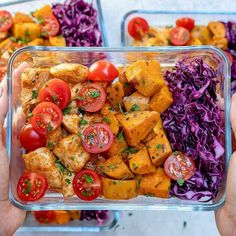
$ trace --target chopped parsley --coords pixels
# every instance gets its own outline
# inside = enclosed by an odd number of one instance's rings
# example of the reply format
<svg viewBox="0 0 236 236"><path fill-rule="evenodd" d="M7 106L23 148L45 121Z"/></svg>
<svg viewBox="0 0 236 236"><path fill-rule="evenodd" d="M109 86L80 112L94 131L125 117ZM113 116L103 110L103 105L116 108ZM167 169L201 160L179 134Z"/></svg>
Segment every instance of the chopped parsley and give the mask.
<svg viewBox="0 0 236 236"><path fill-rule="evenodd" d="M119 102L118 106L121 113L124 114L124 112L120 103Z"/></svg>
<svg viewBox="0 0 236 236"><path fill-rule="evenodd" d="M114 164L110 164L108 167L108 168L113 170L117 168L116 167Z"/></svg>
<svg viewBox="0 0 236 236"><path fill-rule="evenodd" d="M63 115L65 115L69 113L70 113L70 112L72 108L70 105L68 106L65 108L64 108L62 112L63 112Z"/></svg>
<svg viewBox="0 0 236 236"><path fill-rule="evenodd" d="M66 180L65 178L65 182L68 184L66 185L69 185L71 184L71 180L67 178Z"/></svg>
<svg viewBox="0 0 236 236"><path fill-rule="evenodd" d="M94 135L93 134L89 134L88 137L89 142L90 144L93 143L94 139Z"/></svg>
<svg viewBox="0 0 236 236"><path fill-rule="evenodd" d="M26 28L25 35L27 37L29 37L31 34L29 30L27 29Z"/></svg>
<svg viewBox="0 0 236 236"><path fill-rule="evenodd" d="M57 102L57 96L54 95L51 97L53 102Z"/></svg>
<svg viewBox="0 0 236 236"><path fill-rule="evenodd" d="M90 97L95 98L99 97L100 96L100 92L98 91L91 91L89 94Z"/></svg>
<svg viewBox="0 0 236 236"><path fill-rule="evenodd" d="M108 124L110 124L110 118L106 116L105 118L104 116L104 121Z"/></svg>
<svg viewBox="0 0 236 236"><path fill-rule="evenodd" d="M55 163L58 169L63 173L64 173L66 169L63 164L62 164L60 160L56 160Z"/></svg>
<svg viewBox="0 0 236 236"><path fill-rule="evenodd" d="M53 149L54 147L54 143L50 142L49 143L48 141L47 146L49 149Z"/></svg>
<svg viewBox="0 0 236 236"><path fill-rule="evenodd" d="M119 132L117 137L119 142L120 142L124 139L122 131Z"/></svg>
<svg viewBox="0 0 236 236"><path fill-rule="evenodd" d="M34 99L38 97L38 92L36 90L32 90L32 99Z"/></svg>
<svg viewBox="0 0 236 236"><path fill-rule="evenodd" d="M31 189L31 181L30 183L27 179L27 181L25 181L26 185L27 185L27 187L24 191L24 194L29 194Z"/></svg>
<svg viewBox="0 0 236 236"><path fill-rule="evenodd" d="M76 100L77 99L81 101L84 101L86 99L84 97L80 96L76 96Z"/></svg>
<svg viewBox="0 0 236 236"><path fill-rule="evenodd" d="M113 112L116 110L112 107L110 107L107 109Z"/></svg>
<svg viewBox="0 0 236 236"><path fill-rule="evenodd" d="M135 104L131 107L130 111L133 111L131 112L136 111L140 110L140 107L136 104Z"/></svg>
<svg viewBox="0 0 236 236"><path fill-rule="evenodd" d="M40 14L37 18L38 23L40 24L44 24L45 22L45 21Z"/></svg>
<svg viewBox="0 0 236 236"><path fill-rule="evenodd" d="M157 144L156 147L158 149L162 148L162 145L161 144Z"/></svg>
<svg viewBox="0 0 236 236"><path fill-rule="evenodd" d="M16 38L14 37L12 37L8 38L12 41L10 42L16 42Z"/></svg>
<svg viewBox="0 0 236 236"><path fill-rule="evenodd" d="M129 153L136 153L140 150L132 147L129 147L125 149L122 151L125 153L131 154Z"/></svg>
<svg viewBox="0 0 236 236"><path fill-rule="evenodd" d="M93 184L94 182L91 176L89 175L84 175L84 177L87 183L89 184Z"/></svg>
<svg viewBox="0 0 236 236"><path fill-rule="evenodd" d="M29 120L31 117L33 117L33 113L31 111L28 115Z"/></svg>
<svg viewBox="0 0 236 236"><path fill-rule="evenodd" d="M80 121L80 125L85 125L89 123L85 120L85 119L81 119Z"/></svg>
<svg viewBox="0 0 236 236"><path fill-rule="evenodd" d="M123 88L129 87L131 85L127 82L125 82L123 86L125 87Z"/></svg>
<svg viewBox="0 0 236 236"><path fill-rule="evenodd" d="M50 132L54 129L53 128L50 122L49 122L47 126L47 131Z"/></svg>
<svg viewBox="0 0 236 236"><path fill-rule="evenodd" d="M174 151L173 153L176 157L179 153L178 151Z"/></svg>
<svg viewBox="0 0 236 236"><path fill-rule="evenodd" d="M177 182L179 186L183 186L184 182L185 181L181 178L179 178L178 177Z"/></svg>
<svg viewBox="0 0 236 236"><path fill-rule="evenodd" d="M132 166L135 171L138 167L136 164L137 163L132 163Z"/></svg>
<svg viewBox="0 0 236 236"><path fill-rule="evenodd" d="M80 132L79 131L78 135L83 141L85 139L83 134Z"/></svg>
<svg viewBox="0 0 236 236"><path fill-rule="evenodd" d="M43 37L47 37L48 36L48 32L45 31L41 33L42 38Z"/></svg>

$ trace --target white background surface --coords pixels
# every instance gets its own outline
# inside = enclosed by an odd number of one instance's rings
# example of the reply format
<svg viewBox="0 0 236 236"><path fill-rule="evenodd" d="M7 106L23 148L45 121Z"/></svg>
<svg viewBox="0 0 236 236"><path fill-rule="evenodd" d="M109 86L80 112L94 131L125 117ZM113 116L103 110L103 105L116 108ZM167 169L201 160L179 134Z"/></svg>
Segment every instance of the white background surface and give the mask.
<svg viewBox="0 0 236 236"><path fill-rule="evenodd" d="M121 219L117 228L113 232L93 233L78 233L82 236L87 235L108 236L106 235L121 236L140 236L138 235L147 236L189 236L187 235L196 236L206 235L209 236L219 236L215 223L213 212L176 212L154 211L140 211L126 212L121 212ZM120 46L120 23L123 16L127 11L134 9L179 10L192 10L219 11L236 11L236 0L155 0L101 0L108 36L110 46ZM16 236L28 236L30 235L39 236L55 235L60 236L66 234L50 233L52 234L46 233L41 234L35 232L31 234L27 233L17 233ZM71 236L79 234L68 234L65 235ZM188 222L184 228L184 221ZM6 0L0 0L1 2L8 1ZM34 9L29 6L29 10Z"/></svg>

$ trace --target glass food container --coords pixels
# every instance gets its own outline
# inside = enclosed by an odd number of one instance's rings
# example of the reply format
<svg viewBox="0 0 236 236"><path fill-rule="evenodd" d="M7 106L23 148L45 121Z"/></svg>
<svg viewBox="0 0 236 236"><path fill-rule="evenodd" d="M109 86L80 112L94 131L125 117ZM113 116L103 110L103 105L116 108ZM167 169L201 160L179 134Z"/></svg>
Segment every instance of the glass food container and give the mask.
<svg viewBox="0 0 236 236"><path fill-rule="evenodd" d="M197 25L207 25L209 21L231 21L229 20L235 21L236 17L236 13L230 12L202 12L180 11L168 11L146 10L134 10L126 13L122 19L121 26L121 45L124 46L131 46L132 41L132 37L128 34L127 27L129 21L133 18L138 16L141 17L145 18L148 22L150 26L156 27L160 27L171 26L175 25L175 21L179 18L185 17L189 17L194 19Z"/></svg>
<svg viewBox="0 0 236 236"><path fill-rule="evenodd" d="M28 212L27 215L26 219L22 227L21 227L16 231L19 232L54 232L52 233L61 232L95 232L108 231L114 229L118 222L119 218L119 212L117 211L109 211L107 220L100 224L95 220L87 221L89 220L82 220L84 221L76 220L72 221L67 224L63 225L55 224L39 224L35 219L33 214Z"/></svg>
<svg viewBox="0 0 236 236"><path fill-rule="evenodd" d="M11 12L12 13L18 12L29 13L44 6L45 5L49 4L50 5L53 3L63 3L67 0L14 0L10 1L6 1L0 2L0 10L7 10ZM84 0L87 2L91 2L93 3L93 7L97 10L97 19L102 39L102 45L104 46L108 46L108 42L105 28L102 10L100 0Z"/></svg>
<svg viewBox="0 0 236 236"><path fill-rule="evenodd" d="M211 46L203 46L199 47L163 47L141 48L75 48L49 47L27 47L19 49L12 55L8 67L8 79L9 101L7 128L7 149L10 160L10 181L9 196L12 204L21 209L34 211L41 210L51 210L49 209L61 210L65 209L70 210L146 210L179 210L183 211L190 210L202 210L200 211L214 210L219 207L224 203L225 195L225 184L228 165L231 154L231 133L229 117L230 103L230 69L229 62L225 55L221 50ZM128 200L109 200L101 197L91 202L83 201L76 197L74 197L64 200L62 195L58 193L47 193L43 198L36 202L24 202L19 199L16 190L17 183L19 178L23 172L23 161L20 156L22 151L20 148L17 138L18 129L23 125L20 116L20 105L19 86L17 86L17 81L12 80L12 74L14 69L23 61L27 61L30 66L51 66L65 62L80 63L88 66L95 61L104 58L117 65L127 64L132 63L140 59L155 59L159 60L163 69L174 66L178 60L186 56L193 57L200 57L214 68L219 71L217 93L223 107L222 118L225 125L225 133L224 137L225 147L225 153L223 159L225 164L223 184L218 194L214 200L209 202L188 201L175 198L164 199L142 196Z"/></svg>

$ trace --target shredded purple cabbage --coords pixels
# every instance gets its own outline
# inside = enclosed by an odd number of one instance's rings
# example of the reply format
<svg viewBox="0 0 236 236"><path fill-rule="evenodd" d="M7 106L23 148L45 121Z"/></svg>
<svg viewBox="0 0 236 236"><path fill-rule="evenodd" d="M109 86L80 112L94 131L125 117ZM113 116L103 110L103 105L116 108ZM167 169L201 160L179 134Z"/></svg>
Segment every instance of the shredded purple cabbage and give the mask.
<svg viewBox="0 0 236 236"><path fill-rule="evenodd" d="M60 24L60 33L64 36L66 40L67 46L81 46L85 47L96 46L102 46L101 32L99 30L97 19L97 11L93 8L92 4L87 3L83 0L67 0L64 4L58 3L54 3L52 6L53 10L53 14L55 15L58 20Z"/></svg>
<svg viewBox="0 0 236 236"><path fill-rule="evenodd" d="M81 211L81 218L79 219L83 220L87 220L89 221L94 220L98 220L96 221L100 224L103 224L105 220L106 221L108 219L108 215L109 211L107 210L85 210Z"/></svg>
<svg viewBox="0 0 236 236"><path fill-rule="evenodd" d="M196 173L180 187L176 182L172 182L171 195L181 199L194 200L207 200L201 198L206 197L208 201L215 197L222 182L224 167L222 156L224 153L224 149L222 141L223 129L223 125L221 119L221 112L217 104L216 86L217 84L217 72L206 64L205 64L201 58L186 58L177 62L173 70L166 72L165 77L169 84L170 90L172 91L174 100L172 105L162 114L163 124L166 131L173 150L181 151L185 153L194 160L196 167Z"/></svg>

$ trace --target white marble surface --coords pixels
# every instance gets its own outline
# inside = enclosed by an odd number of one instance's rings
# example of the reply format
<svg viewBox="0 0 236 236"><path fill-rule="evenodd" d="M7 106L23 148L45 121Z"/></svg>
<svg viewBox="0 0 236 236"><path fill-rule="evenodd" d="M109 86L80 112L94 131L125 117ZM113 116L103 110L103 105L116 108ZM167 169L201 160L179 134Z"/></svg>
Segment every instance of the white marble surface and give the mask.
<svg viewBox="0 0 236 236"><path fill-rule="evenodd" d="M211 236L219 236L215 223L213 212L176 212L154 211L136 211L128 212L126 211L121 213L121 218L118 226L113 232L97 233L80 233L81 236L95 235L108 236L106 235L121 236L140 236L138 235L147 236L155 236L159 235L164 236L189 236L187 235L196 236L206 235ZM217 11L236 11L236 0L190 0L186 1L182 0L101 0L107 29L110 46L120 46L120 23L123 16L127 11L134 9L145 9L168 10L201 10L210 11L208 10ZM31 236L29 235L39 236L43 235L46 236L55 235L59 236L63 235L72 236L77 234L41 233L37 233L16 233L15 236ZM1 0L1 2L6 1L7 3L7 0ZM29 9L33 9L30 6Z"/></svg>

